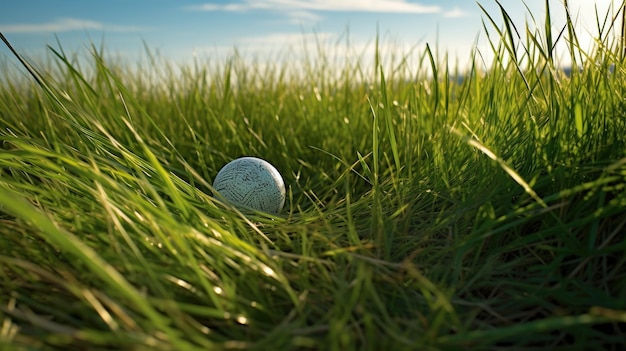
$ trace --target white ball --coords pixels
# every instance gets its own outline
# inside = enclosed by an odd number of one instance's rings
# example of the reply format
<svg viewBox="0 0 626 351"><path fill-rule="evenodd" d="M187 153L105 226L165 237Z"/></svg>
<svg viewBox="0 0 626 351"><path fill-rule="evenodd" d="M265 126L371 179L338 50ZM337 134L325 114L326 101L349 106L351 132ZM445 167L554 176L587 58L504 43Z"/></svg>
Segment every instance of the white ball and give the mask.
<svg viewBox="0 0 626 351"><path fill-rule="evenodd" d="M224 166L218 173L213 183L213 188L225 199L237 207L244 209L253 209L269 213L279 213L282 209L285 201L286 193L284 182L278 170L267 161L253 157L243 157L234 160Z"/></svg>

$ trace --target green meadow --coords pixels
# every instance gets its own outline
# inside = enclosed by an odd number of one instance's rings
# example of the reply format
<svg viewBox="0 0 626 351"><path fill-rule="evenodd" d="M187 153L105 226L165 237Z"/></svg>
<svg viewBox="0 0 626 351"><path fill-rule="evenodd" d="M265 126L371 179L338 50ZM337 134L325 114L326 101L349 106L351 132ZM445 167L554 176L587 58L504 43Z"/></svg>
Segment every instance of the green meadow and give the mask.
<svg viewBox="0 0 626 351"><path fill-rule="evenodd" d="M489 53L474 51L466 70L448 60L435 43L417 45L414 53L384 51L380 36L372 40L374 56L357 55L336 65L331 49L320 44L302 60L289 60L289 51L274 61L255 60L235 52L225 62L199 59L182 67L148 52L149 64L133 65L109 59L105 48L95 46L80 54L65 52L61 44L49 48L46 60L20 63L17 55L2 58L0 83L0 349L5 350L474 350L622 350L626 337L626 70L623 41L606 33L620 21L600 13L594 49L582 50L571 21L555 31L550 15L530 19L525 29L512 22L504 11L482 15L491 45ZM287 186L286 206L280 214L242 213L213 195L211 183L221 167L240 156L256 156L271 162L281 173ZM575 68L564 71L554 48L564 44ZM484 53L496 57L487 67L482 62Z"/></svg>

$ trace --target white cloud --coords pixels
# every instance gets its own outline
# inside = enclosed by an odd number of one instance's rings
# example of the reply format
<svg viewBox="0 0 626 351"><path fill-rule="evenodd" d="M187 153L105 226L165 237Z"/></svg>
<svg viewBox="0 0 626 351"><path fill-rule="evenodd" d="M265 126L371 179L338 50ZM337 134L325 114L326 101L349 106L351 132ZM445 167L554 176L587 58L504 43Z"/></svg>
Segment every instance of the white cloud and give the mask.
<svg viewBox="0 0 626 351"><path fill-rule="evenodd" d="M224 59L230 57L235 51L245 57L254 57L262 59L272 58L278 56L285 57L285 55L298 56L315 51L317 43L326 48L331 43L336 42L337 34L326 32L313 33L295 32L282 32L264 35L242 37L236 39L229 45L202 46L193 48L190 57L207 55L213 58L219 58Z"/></svg>
<svg viewBox="0 0 626 351"><path fill-rule="evenodd" d="M285 32L283 33L272 33L260 36L248 36L235 39L232 45L220 45L212 47L203 47L194 49L197 52L209 52L232 53L234 49L245 56L250 54L270 57L275 54L285 53L285 50L293 52L309 52L315 50L317 43L326 46L335 39L337 35L329 32L311 33Z"/></svg>
<svg viewBox="0 0 626 351"><path fill-rule="evenodd" d="M454 8L444 13L444 17L449 18L456 18L465 17L469 15L468 13L464 11L457 7Z"/></svg>
<svg viewBox="0 0 626 351"><path fill-rule="evenodd" d="M262 36L243 37L237 41L247 46L272 47L281 46L279 47L294 45L301 45L305 43L314 43L317 41L326 41L335 37L337 35L327 32L323 32L319 33L274 33Z"/></svg>
<svg viewBox="0 0 626 351"><path fill-rule="evenodd" d="M291 11L287 13L287 14L289 18L289 22L296 24L298 24L310 22L315 22L320 20L321 18L322 17L312 12L306 11Z"/></svg>
<svg viewBox="0 0 626 351"><path fill-rule="evenodd" d="M266 63L270 65L280 62L289 62L290 68L296 68L300 65L310 64L309 59L316 58L318 54L322 54L329 63L341 67L347 62L362 62L368 65L373 64L374 57L378 53L383 58L383 62L399 64L400 57L405 59L407 64L420 62L419 56L422 52L415 43L409 44L384 37L379 40L377 48L375 41L366 39L361 37L351 38L349 47L343 42L337 42L342 35L337 33L329 32L306 33L302 32L280 32L264 35L243 37L238 39L231 45L224 45L197 47L189 57L209 57L213 60L218 59L225 60L231 57L235 51L238 57L251 62L255 65Z"/></svg>
<svg viewBox="0 0 626 351"><path fill-rule="evenodd" d="M83 30L94 30L116 32L133 32L141 30L141 28L131 26L107 25L100 22L88 20L72 18L60 18L53 21L44 23L16 24L8 24L0 25L0 31L6 33L56 33Z"/></svg>
<svg viewBox="0 0 626 351"><path fill-rule="evenodd" d="M441 12L441 8L437 6L422 5L404 0L345 0L343 1L333 0L261 0L257 1L251 0L245 0L240 3L223 5L212 3L208 3L200 5L187 7L188 10L209 11L244 11L258 9L270 9L284 12L301 11L349 11L372 12L397 13L437 13Z"/></svg>

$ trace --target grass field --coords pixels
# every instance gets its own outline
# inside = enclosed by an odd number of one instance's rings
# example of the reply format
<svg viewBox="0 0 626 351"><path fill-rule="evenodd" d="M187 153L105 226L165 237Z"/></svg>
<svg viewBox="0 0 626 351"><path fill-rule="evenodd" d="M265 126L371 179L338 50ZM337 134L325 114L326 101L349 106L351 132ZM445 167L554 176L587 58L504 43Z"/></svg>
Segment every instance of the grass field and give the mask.
<svg viewBox="0 0 626 351"><path fill-rule="evenodd" d="M212 349L301 350L499 350L623 350L626 331L626 66L621 42L600 34L594 51L579 50L570 25L559 32L513 28L505 13L484 15L496 60L484 70L478 52L470 69L463 73L439 58L432 46L421 46L417 60L403 60L403 52L382 52L376 40L376 58L356 57L336 67L322 51L309 53L305 62L255 64L235 53L229 61L179 67L154 57L154 63L136 69L107 60L104 51L96 47L80 61L60 47L50 49L50 60L34 67L39 73L28 80L11 68L19 61L4 62L0 100L0 350L207 350ZM244 155L264 158L279 168L288 187L286 207L280 215L244 214L213 197L210 185L218 170L229 161ZM580 67L567 75L559 67L552 43L568 43L570 55ZM538 19L541 28L552 28L549 17ZM599 26L612 24L612 19L600 17Z"/></svg>

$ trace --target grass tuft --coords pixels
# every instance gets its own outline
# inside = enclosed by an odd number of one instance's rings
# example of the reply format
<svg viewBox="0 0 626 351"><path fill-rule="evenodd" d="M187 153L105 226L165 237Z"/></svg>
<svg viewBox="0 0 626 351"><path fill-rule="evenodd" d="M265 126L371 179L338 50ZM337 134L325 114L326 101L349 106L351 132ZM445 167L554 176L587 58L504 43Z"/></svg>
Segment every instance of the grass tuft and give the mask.
<svg viewBox="0 0 626 351"><path fill-rule="evenodd" d="M279 52L273 62L252 61L236 52L224 63L201 59L188 66L178 66L146 51L150 64L136 67L107 59L104 48L91 47L84 58L52 46L47 63L37 66L15 55L33 79L19 79L9 63L0 65L6 72L0 86L0 348L30 350L77 349L188 350L211 349L399 349L444 350L473 349L620 350L626 337L626 191L626 73L622 44L606 34L620 16L598 14L596 48L582 51L570 15L564 27L555 29L548 0L545 18L518 24L500 6L501 28L495 15L485 13L484 26L495 61L488 68L481 65L481 53L475 49L467 72L451 66L428 44L418 53L383 52L382 37L375 37L373 62L361 53L345 59L334 57L321 39L303 61L292 60L292 51ZM211 183L221 166L243 155L265 158L279 169L288 186L286 208L279 215L244 214L213 196ZM568 74L558 62L557 43L565 41L575 67Z"/></svg>

